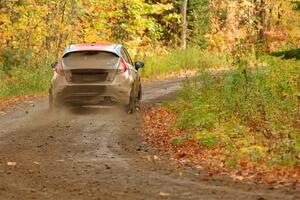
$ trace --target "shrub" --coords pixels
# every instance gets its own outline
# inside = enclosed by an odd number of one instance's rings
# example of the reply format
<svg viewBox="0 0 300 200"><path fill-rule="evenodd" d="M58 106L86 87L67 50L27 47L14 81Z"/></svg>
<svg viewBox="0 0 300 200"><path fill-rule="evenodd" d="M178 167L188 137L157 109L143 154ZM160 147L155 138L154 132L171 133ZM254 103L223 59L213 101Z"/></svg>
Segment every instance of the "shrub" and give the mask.
<svg viewBox="0 0 300 200"><path fill-rule="evenodd" d="M235 149L249 155L252 160L258 160L262 158L262 153L261 148L255 148L264 146L267 151L271 152L268 160L272 163L288 165L295 165L299 164L300 149L300 128L299 124L300 110L299 100L300 88L300 65L299 61L293 60L283 60L264 55L259 61L268 67L253 69L249 69L241 67L216 74L214 73L203 73L192 80L186 82L184 88L180 93L176 103L177 107L173 106L173 109L179 114L173 127L193 131L200 145L209 146L218 144L222 146L231 146ZM227 139L217 139L222 137Z"/></svg>

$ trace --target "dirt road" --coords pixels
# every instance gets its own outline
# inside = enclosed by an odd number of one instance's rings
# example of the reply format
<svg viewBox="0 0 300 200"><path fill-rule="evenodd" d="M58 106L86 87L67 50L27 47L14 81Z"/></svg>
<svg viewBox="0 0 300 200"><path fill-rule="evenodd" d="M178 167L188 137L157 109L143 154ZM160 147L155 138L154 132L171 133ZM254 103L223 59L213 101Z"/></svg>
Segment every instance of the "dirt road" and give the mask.
<svg viewBox="0 0 300 200"><path fill-rule="evenodd" d="M205 171L185 166L181 166L154 151L139 138L138 131L140 114L128 115L122 110L115 108L92 107L59 112L59 115L51 116L47 114L47 98L30 102L23 108L0 117L0 199L7 200L39 199L43 200L48 199L69 200L73 199L106 200L117 199L124 200L147 199L229 199L257 200L270 199L300 199L299 190L291 189L275 189L271 187L237 182L225 177L219 176L209 177ZM180 80L159 81L144 85L144 102L155 103L171 96L180 86Z"/></svg>

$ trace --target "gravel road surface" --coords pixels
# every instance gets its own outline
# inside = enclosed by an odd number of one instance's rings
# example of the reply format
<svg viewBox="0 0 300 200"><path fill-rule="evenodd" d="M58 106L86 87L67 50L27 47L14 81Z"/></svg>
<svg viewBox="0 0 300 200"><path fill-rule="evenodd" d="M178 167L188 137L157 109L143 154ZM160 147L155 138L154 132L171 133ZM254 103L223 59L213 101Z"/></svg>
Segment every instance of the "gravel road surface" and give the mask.
<svg viewBox="0 0 300 200"><path fill-rule="evenodd" d="M116 199L125 200L180 199L184 200L189 199L202 200L219 199L234 200L232 199L252 200L279 199L277 200L300 199L299 189L276 189L270 186L257 185L235 181L220 175L209 177L207 172L187 166L182 166L155 151L148 145L144 143L138 133L141 114L128 115L121 109L114 107L88 107L65 110L60 111L54 115L48 114L48 108L47 97L25 102L25 106L17 106L16 110L0 116L0 200L25 200L29 199L50 200L109 200ZM158 103L162 100L172 98L181 85L181 79L171 79L163 81L155 81L144 85L144 94L143 98L146 105Z"/></svg>

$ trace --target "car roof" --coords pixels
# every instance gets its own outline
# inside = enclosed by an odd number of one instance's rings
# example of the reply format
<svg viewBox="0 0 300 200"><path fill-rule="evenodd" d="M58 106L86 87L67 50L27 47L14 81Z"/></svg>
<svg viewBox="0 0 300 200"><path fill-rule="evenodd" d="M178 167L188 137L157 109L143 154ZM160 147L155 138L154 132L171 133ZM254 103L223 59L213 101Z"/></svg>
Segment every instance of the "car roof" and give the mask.
<svg viewBox="0 0 300 200"><path fill-rule="evenodd" d="M120 57L121 55L121 50L123 46L121 44L103 43L82 43L80 44L73 44L68 46L64 51L62 57L64 57L68 54L75 52L88 51L103 51L112 53Z"/></svg>

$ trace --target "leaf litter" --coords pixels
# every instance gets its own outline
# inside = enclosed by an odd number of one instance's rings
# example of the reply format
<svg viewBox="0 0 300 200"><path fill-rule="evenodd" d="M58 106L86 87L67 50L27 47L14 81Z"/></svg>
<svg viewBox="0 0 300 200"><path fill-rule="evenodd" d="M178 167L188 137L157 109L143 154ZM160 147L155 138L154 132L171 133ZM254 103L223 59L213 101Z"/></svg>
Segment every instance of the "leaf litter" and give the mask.
<svg viewBox="0 0 300 200"><path fill-rule="evenodd" d="M215 174L226 175L237 181L246 181L254 183L270 184L275 187L294 186L296 187L300 185L300 167L278 166L270 166L262 161L258 162L243 160L239 162L237 167L230 167L225 164L226 158L231 155L226 155L223 151L221 147L209 148L205 148L198 144L195 140L189 139L180 143L174 143L174 138L180 138L184 137L184 130L175 130L171 128L176 118L177 114L162 107L152 107L145 111L143 124L140 133L142 135L146 142L152 144L156 149L169 155L171 159L181 163L195 166L197 169L202 170L204 169L208 171L208 176L212 178ZM151 161L156 159L150 156L145 159Z"/></svg>

